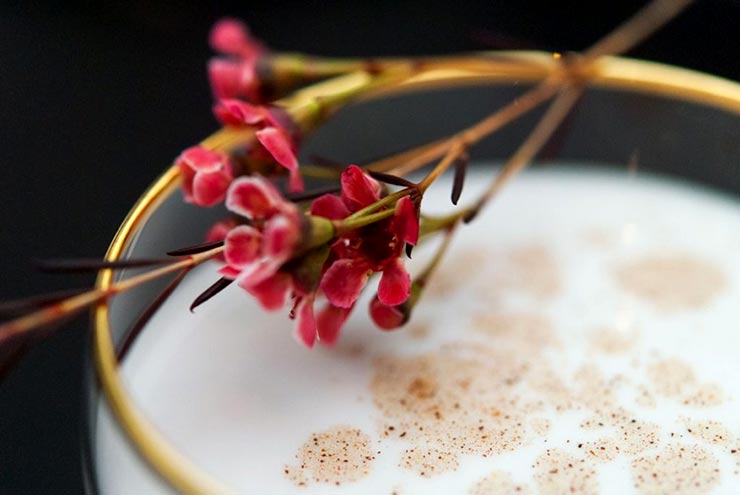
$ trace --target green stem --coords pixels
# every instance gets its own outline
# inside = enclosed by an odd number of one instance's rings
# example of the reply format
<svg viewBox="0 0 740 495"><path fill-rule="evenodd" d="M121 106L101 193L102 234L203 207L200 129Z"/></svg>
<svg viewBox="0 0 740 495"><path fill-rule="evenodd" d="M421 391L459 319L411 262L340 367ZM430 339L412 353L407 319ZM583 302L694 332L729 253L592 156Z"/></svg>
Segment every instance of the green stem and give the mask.
<svg viewBox="0 0 740 495"><path fill-rule="evenodd" d="M448 250L456 228L459 224L458 219L445 226L445 235L441 245L439 246L432 259L424 269L417 277L417 281L423 286L427 281L437 267Z"/></svg>
<svg viewBox="0 0 740 495"><path fill-rule="evenodd" d="M413 189L406 188L391 194L382 198L368 206L356 212L344 219L346 221L352 221L374 212L381 208L394 203L403 197L412 193Z"/></svg>
<svg viewBox="0 0 740 495"><path fill-rule="evenodd" d="M335 221L334 224L335 231L337 236L340 236L352 231L393 216L395 212L393 209L388 209L353 219L349 218Z"/></svg>

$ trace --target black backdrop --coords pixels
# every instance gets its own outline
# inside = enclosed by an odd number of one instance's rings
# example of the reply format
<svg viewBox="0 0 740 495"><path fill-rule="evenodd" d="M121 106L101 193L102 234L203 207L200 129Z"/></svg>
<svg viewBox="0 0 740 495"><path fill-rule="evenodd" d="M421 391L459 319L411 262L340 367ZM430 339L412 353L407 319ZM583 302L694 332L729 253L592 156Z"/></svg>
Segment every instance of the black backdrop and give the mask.
<svg viewBox="0 0 740 495"><path fill-rule="evenodd" d="M536 2L529 0L448 1L431 3L376 0L370 3L310 1L297 2L243 1L236 4L163 3L141 0L128 3L76 4L1 2L0 12L0 300L92 282L92 278L58 278L35 274L29 261L32 257L71 256L101 256L132 202L179 151L214 130L204 66L209 53L205 40L210 24L224 14L243 17L273 48L333 55L416 54L502 47L523 47L563 51L582 49L643 3L635 0L614 2ZM78 493L82 491L80 447L82 431L82 380L88 322L81 317L35 350L0 385L0 493ZM671 63L740 79L740 3L736 0L704 0L630 55Z"/></svg>

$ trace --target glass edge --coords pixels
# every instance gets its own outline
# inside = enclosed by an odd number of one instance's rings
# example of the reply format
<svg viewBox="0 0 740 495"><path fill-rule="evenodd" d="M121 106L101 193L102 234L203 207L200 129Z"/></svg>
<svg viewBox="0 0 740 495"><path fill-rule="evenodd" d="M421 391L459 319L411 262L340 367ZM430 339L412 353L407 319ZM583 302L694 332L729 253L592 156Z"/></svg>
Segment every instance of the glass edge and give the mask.
<svg viewBox="0 0 740 495"><path fill-rule="evenodd" d="M118 376L108 318L107 303L101 303L91 311L92 333L87 344L90 348L85 374L86 385L92 387L97 383L125 433L148 465L169 484L184 493L232 492L180 456L161 438L141 414L128 396ZM697 103L740 114L740 83L704 73L654 62L618 57L605 57L599 64L591 86L669 97ZM113 237L105 258L109 260L119 259L138 228L175 189L180 179L176 167L170 167L150 185L133 206ZM99 493L95 465L95 415L98 409L92 407L91 402L100 400L102 394L88 390L83 395L85 415L83 419L82 458L85 489L87 493ZM450 74L441 73L400 87L393 93L402 93L415 90L420 86L433 88L442 87L450 80ZM548 64L552 57L550 53L534 52L508 52L507 56ZM498 77L470 79L470 85L504 83L511 82L514 78L506 73ZM104 289L112 282L112 270L103 270L99 273L95 286ZM526 79L518 77L516 81L531 82L538 77Z"/></svg>

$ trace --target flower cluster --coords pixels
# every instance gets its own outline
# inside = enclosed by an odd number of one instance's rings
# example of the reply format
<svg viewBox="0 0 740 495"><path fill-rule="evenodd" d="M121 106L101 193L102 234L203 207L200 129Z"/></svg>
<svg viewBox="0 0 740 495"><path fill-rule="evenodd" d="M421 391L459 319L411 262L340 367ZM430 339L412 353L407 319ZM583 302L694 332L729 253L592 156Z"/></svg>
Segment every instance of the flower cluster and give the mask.
<svg viewBox="0 0 740 495"><path fill-rule="evenodd" d="M333 225L381 199L381 185L354 164L342 172L340 195L326 194L314 200L308 213L301 212L295 204L285 199L269 180L259 176L241 177L234 180L228 190L225 206L244 222L220 222L209 232L209 240L224 239L224 266L219 272L227 279L235 280L237 285L256 298L264 309L271 311L282 309L288 300L292 301L291 315L296 318L296 336L304 344L310 348L318 340L327 346L334 343L372 273L382 273L377 296L381 304L394 307L407 301L410 290L410 277L401 258L405 244L415 245L419 235L417 207L408 196L401 198L387 218L360 228L337 234ZM307 240L316 239L316 230L331 233L322 237L319 245L311 245ZM314 312L314 305L318 298L326 298L326 303L320 311Z"/></svg>
<svg viewBox="0 0 740 495"><path fill-rule="evenodd" d="M278 108L252 105L235 99L225 99L217 102L214 108L214 114L221 123L229 127L241 127L253 129L257 142L245 150L251 159L277 163L289 172L289 190L294 191L303 190L303 181L298 170L297 147L297 140L294 133L288 130L294 127L288 116ZM211 151L201 146L195 146L184 151L175 162L181 173L183 190L186 201L201 206L209 207L221 203L226 196L226 192L235 176L234 158L222 152Z"/></svg>
<svg viewBox="0 0 740 495"><path fill-rule="evenodd" d="M216 99L231 98L239 98L255 102L261 101L260 88L257 66L260 59L266 54L266 50L262 43L252 37L245 24L235 19L226 18L217 22L210 34L210 44L213 49L222 55L209 60L208 72L213 94Z"/></svg>
<svg viewBox="0 0 740 495"><path fill-rule="evenodd" d="M349 311L354 305L371 274L378 272L382 273L378 288L378 298L385 305L396 306L406 301L410 292L410 277L401 258L405 244L416 245L419 233L419 221L416 207L408 195L396 202L394 215L339 237L332 245L330 263L321 282L321 288L329 301L334 307ZM351 214L371 205L380 199L380 184L364 173L359 167L352 165L341 174L341 196L327 194L316 199L311 206L311 213L334 220L347 218Z"/></svg>

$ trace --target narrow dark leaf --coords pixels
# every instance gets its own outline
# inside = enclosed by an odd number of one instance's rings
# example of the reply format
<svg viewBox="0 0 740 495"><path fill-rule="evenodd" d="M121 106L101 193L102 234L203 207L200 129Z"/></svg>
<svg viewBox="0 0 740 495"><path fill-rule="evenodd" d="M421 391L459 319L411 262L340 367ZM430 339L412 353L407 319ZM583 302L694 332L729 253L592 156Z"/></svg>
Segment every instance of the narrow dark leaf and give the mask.
<svg viewBox="0 0 740 495"><path fill-rule="evenodd" d="M73 273L77 272L81 273L95 271L102 269L113 269L136 268L172 263L174 260L166 259L139 259L127 260L107 261L95 259L57 259L35 260L32 262L38 270L50 273Z"/></svg>
<svg viewBox="0 0 740 495"><path fill-rule="evenodd" d="M469 155L465 153L455 160L454 167L454 177L451 198L453 205L457 205L462 192L466 173Z"/></svg>
<svg viewBox="0 0 740 495"><path fill-rule="evenodd" d="M195 308L199 306L207 301L216 295L230 285L234 280L222 278L209 287L194 300L190 307L190 311L193 312Z"/></svg>
<svg viewBox="0 0 740 495"><path fill-rule="evenodd" d="M471 222L475 219L478 214L480 210L480 206L479 206L467 214L463 217L463 223L467 224Z"/></svg>
<svg viewBox="0 0 740 495"><path fill-rule="evenodd" d="M163 290L139 316L129 330L117 353L118 363L122 362L133 344L147 324L188 273L189 268L180 272Z"/></svg>
<svg viewBox="0 0 740 495"><path fill-rule="evenodd" d="M408 258L411 259L412 257L412 253L414 246L410 244L407 243L405 246L405 251Z"/></svg>
<svg viewBox="0 0 740 495"><path fill-rule="evenodd" d="M285 193L285 198L293 202L300 202L314 199L323 195L326 194L338 193L341 189L339 185L334 186L330 186L326 187L298 193Z"/></svg>
<svg viewBox="0 0 740 495"><path fill-rule="evenodd" d="M73 289L32 296L25 298L0 302L0 316L5 317L16 317L41 308L47 305L52 304L87 291L89 289Z"/></svg>
<svg viewBox="0 0 740 495"><path fill-rule="evenodd" d="M404 187L416 187L416 184L404 178L397 176L380 172L372 171L371 170L366 172L375 179L381 182L393 185Z"/></svg>
<svg viewBox="0 0 740 495"><path fill-rule="evenodd" d="M225 241L215 241L211 242L208 242L186 247L167 252L166 254L170 256L182 256L196 254L211 250L219 247L223 245Z"/></svg>

